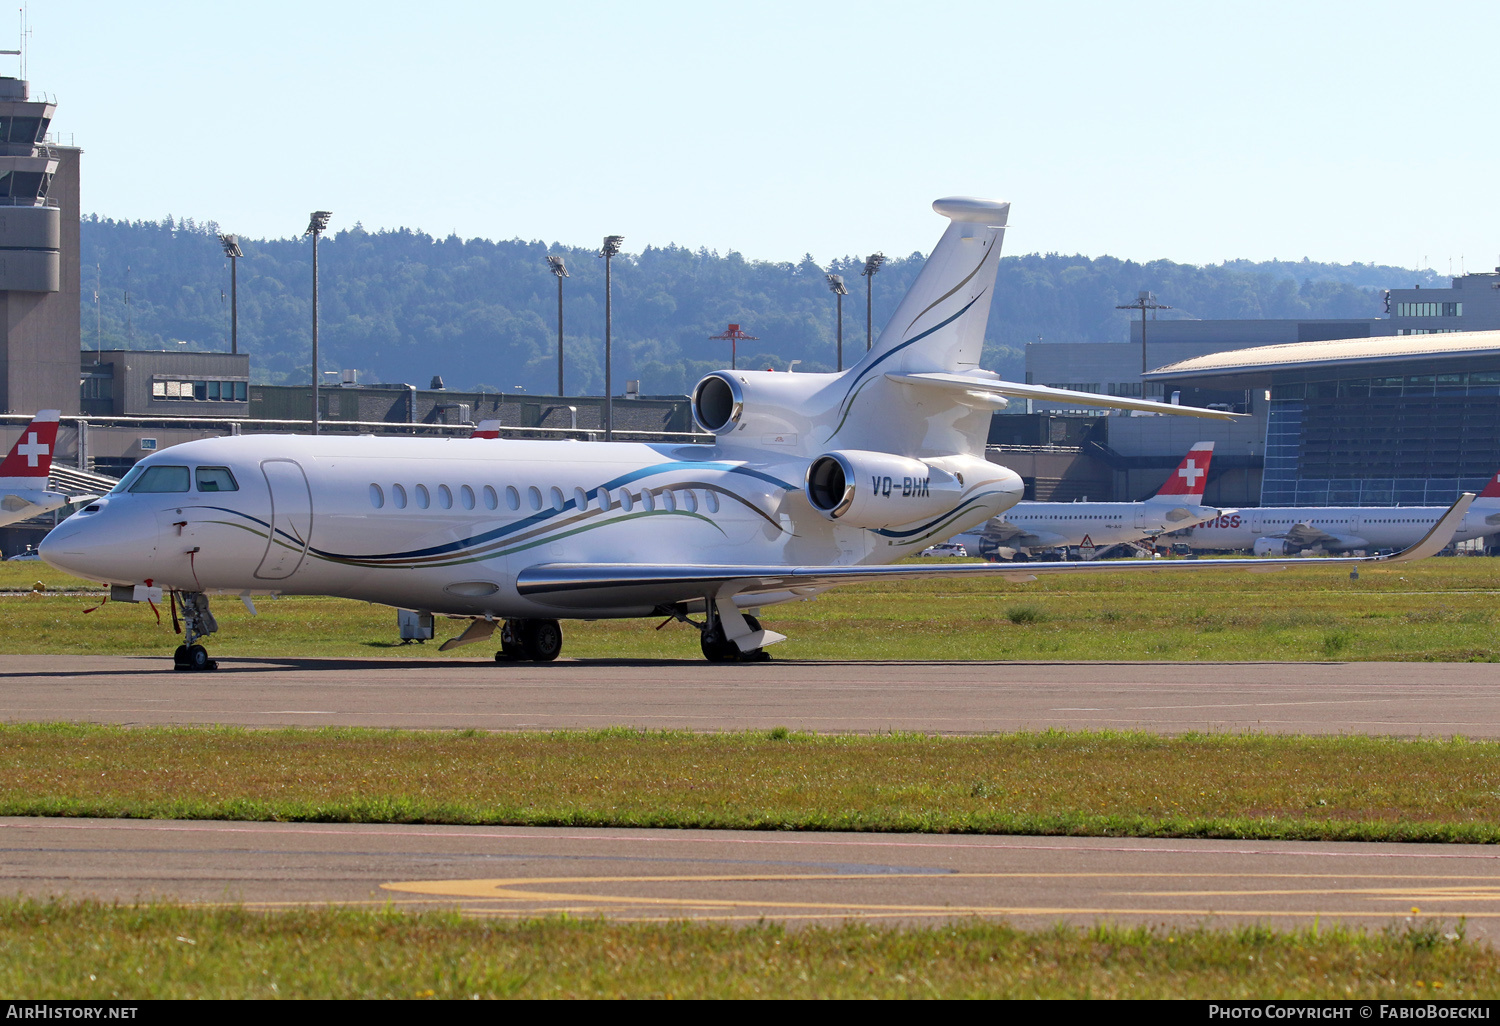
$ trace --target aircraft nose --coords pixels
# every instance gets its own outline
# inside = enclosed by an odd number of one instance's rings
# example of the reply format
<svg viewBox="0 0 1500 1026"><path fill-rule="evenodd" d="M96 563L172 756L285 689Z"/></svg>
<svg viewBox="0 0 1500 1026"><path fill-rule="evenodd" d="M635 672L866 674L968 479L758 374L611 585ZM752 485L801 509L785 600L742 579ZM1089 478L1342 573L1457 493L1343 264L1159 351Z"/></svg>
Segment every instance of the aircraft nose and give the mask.
<svg viewBox="0 0 1500 1026"><path fill-rule="evenodd" d="M150 564L155 548L155 523L136 517L112 515L101 512L86 516L76 514L54 528L40 543L37 550L43 561L61 571L90 580L138 583L150 575Z"/></svg>

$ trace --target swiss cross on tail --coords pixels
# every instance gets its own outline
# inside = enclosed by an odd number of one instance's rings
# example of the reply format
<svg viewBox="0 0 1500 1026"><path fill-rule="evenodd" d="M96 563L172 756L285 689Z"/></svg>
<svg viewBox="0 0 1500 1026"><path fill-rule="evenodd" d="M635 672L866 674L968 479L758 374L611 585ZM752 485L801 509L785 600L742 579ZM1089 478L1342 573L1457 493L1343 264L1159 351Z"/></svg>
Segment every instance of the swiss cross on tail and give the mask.
<svg viewBox="0 0 1500 1026"><path fill-rule="evenodd" d="M21 436L0 465L0 479L15 478L30 478L43 483L48 477L54 452L59 418L59 410L45 410L38 413L31 423L22 431Z"/></svg>
<svg viewBox="0 0 1500 1026"><path fill-rule="evenodd" d="M1212 442L1199 442L1191 449L1169 477L1157 494L1160 496L1189 497L1200 501L1204 493L1214 445Z"/></svg>

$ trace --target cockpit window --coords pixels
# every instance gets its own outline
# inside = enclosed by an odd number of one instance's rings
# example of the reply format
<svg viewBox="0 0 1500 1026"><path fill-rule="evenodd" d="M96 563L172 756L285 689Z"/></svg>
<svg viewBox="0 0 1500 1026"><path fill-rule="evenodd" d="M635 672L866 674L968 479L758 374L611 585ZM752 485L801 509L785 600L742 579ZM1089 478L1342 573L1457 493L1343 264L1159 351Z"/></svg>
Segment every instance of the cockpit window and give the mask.
<svg viewBox="0 0 1500 1026"><path fill-rule="evenodd" d="M189 492L191 484L189 470L186 466L173 466L155 465L146 469L139 479L129 486L128 490L132 493L170 493Z"/></svg>
<svg viewBox="0 0 1500 1026"><path fill-rule="evenodd" d="M224 467L199 467L196 471L196 480L198 492L217 492L238 491L238 486L230 470Z"/></svg>
<svg viewBox="0 0 1500 1026"><path fill-rule="evenodd" d="M130 469L126 475L111 489L108 494L120 494L128 491L144 472L146 468L137 466Z"/></svg>

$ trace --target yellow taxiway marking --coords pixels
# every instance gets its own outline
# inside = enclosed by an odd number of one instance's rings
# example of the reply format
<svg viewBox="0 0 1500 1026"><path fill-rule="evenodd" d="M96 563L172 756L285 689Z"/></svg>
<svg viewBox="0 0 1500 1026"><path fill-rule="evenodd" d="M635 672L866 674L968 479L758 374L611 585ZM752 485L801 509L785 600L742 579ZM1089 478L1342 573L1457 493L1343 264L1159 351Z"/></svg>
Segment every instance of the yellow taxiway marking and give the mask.
<svg viewBox="0 0 1500 1026"><path fill-rule="evenodd" d="M382 884L382 889L447 898L554 904L546 910L574 912L653 907L722 915L737 909L776 909L784 916L842 912L846 915L1026 915L1051 914L1206 915L1300 915L1389 916L1389 911L1306 912L1260 910L1241 912L1206 909L1161 909L945 905L840 901L799 901L773 898L666 897L580 892L576 888L631 884L661 884L675 886L722 883L765 884L826 882L874 883L903 879L954 881L1040 879L1091 879L1106 880L1182 877L1172 873L968 873L918 872L894 874L718 874L696 875L509 878L397 882ZM1474 877L1435 875L1417 879L1454 881L1441 887L1409 886L1366 888L1191 891L1130 893L1128 897L1139 897L1361 896L1406 902L1442 900L1490 900L1500 895L1500 888L1480 885ZM1190 874L1197 878L1254 879L1350 879L1352 874L1224 874ZM536 889L565 885L567 890Z"/></svg>

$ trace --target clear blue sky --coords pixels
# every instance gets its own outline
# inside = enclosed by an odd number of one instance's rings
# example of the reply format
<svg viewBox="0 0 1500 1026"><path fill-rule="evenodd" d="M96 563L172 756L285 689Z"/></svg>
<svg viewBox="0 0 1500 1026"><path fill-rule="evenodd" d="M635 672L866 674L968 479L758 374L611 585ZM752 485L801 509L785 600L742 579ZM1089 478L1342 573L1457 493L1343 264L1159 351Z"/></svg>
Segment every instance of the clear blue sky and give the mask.
<svg viewBox="0 0 1500 1026"><path fill-rule="evenodd" d="M60 100L54 130L84 148L84 210L118 218L195 217L251 237L295 235L315 207L334 211L331 228L408 226L432 233L596 244L605 233L624 234L627 252L670 243L777 259L929 251L942 226L929 201L955 192L1012 200L1008 253L1050 251L1206 263L1234 257L1332 260L1487 269L1500 262L1493 174L1500 161L1492 107L1500 6L1493 3L1026 3L542 2L80 2L32 0L28 74L33 87ZM0 26L0 47L13 46L14 23Z"/></svg>

